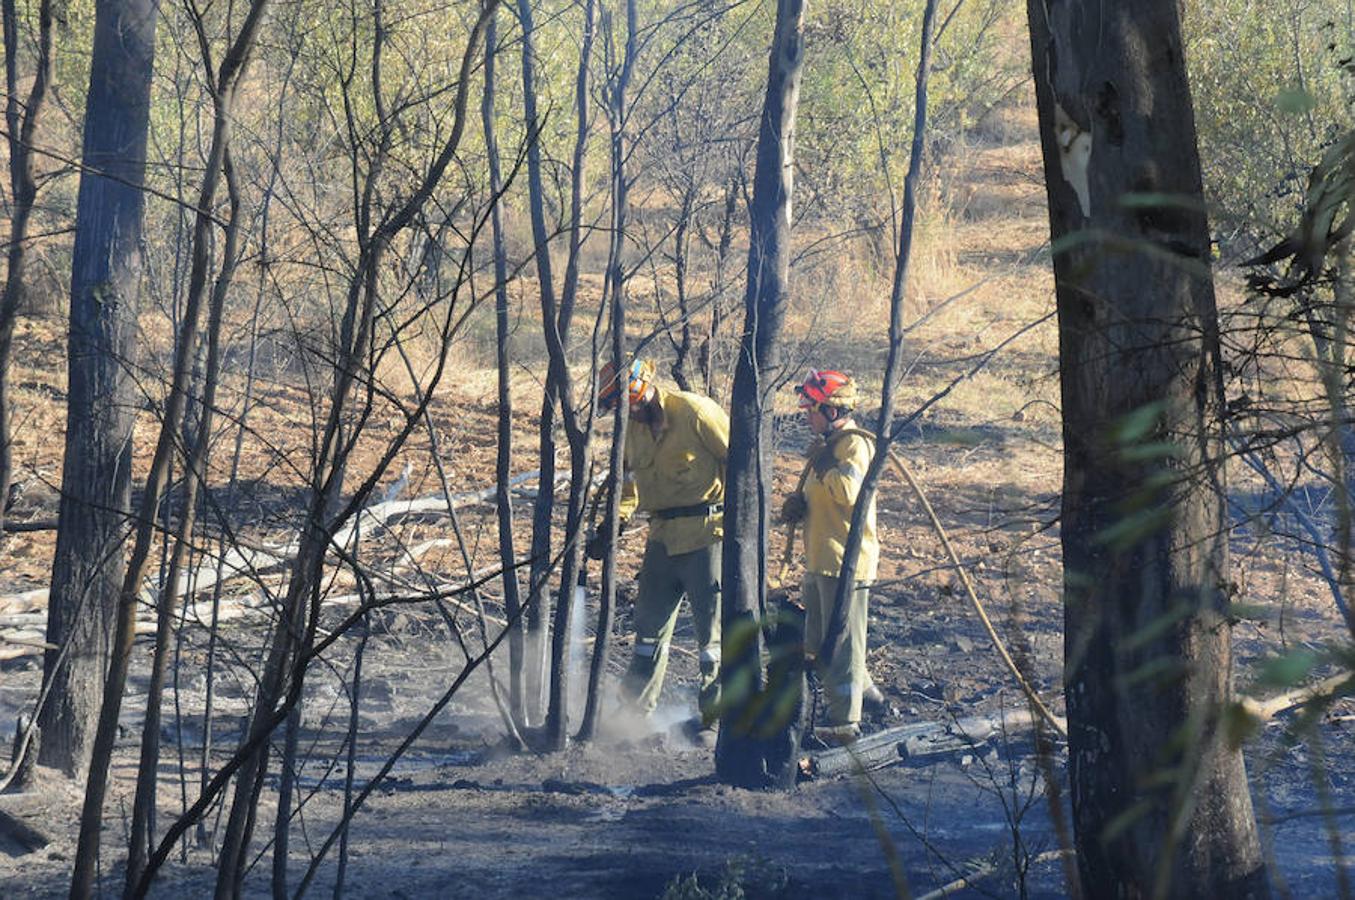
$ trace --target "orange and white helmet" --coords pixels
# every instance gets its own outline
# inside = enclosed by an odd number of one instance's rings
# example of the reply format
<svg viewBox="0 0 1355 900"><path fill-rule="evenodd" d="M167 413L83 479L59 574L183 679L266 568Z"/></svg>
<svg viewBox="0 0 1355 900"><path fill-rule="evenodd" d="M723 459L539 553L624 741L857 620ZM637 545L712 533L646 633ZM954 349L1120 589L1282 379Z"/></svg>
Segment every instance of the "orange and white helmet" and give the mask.
<svg viewBox="0 0 1355 900"><path fill-rule="evenodd" d="M796 393L800 395L800 408L827 406L849 411L855 408L858 397L858 389L854 379L839 370L820 370L810 369L802 383L795 388Z"/></svg>
<svg viewBox="0 0 1355 900"><path fill-rule="evenodd" d="M636 359L631 363L628 374L628 402L634 404L643 400L654 382L655 370L653 363L648 360ZM609 360L599 373L599 382L598 400L603 409L610 410L615 408L620 398L620 387L614 363Z"/></svg>

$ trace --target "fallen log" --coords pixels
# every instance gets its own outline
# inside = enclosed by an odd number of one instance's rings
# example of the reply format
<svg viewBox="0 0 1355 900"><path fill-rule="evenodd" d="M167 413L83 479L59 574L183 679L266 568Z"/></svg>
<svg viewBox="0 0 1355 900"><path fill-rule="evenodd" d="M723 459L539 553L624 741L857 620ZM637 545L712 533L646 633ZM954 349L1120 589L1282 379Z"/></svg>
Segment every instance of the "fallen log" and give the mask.
<svg viewBox="0 0 1355 900"><path fill-rule="evenodd" d="M3 522L3 531L10 533L27 533L43 531L55 531L58 526L58 521L55 517L48 519L38 519L23 521L15 521L7 519Z"/></svg>
<svg viewBox="0 0 1355 900"><path fill-rule="evenodd" d="M937 900L967 891L975 891L979 882L999 872L996 853L993 858L978 860L968 866L969 871L952 881L916 898L916 900ZM1041 853L1028 859L1031 865L1059 859L1074 854L1071 849L1056 849ZM1010 848L1004 847L997 853L1010 853Z"/></svg>
<svg viewBox="0 0 1355 900"><path fill-rule="evenodd" d="M41 631L16 631L0 633L0 643L34 646L42 650L51 649L57 649L56 645L47 643Z"/></svg>
<svg viewBox="0 0 1355 900"><path fill-rule="evenodd" d="M834 748L808 754L801 761L801 774L807 778L827 777L859 771L870 771L905 762L913 762L968 751L999 738L1012 738L1030 731L1039 717L1027 709L1017 709L989 717L965 717L946 722L923 722L894 727L863 737L848 747ZM1245 698L1241 702L1244 709L1264 724L1280 714L1315 700L1325 699L1344 691L1355 676L1342 673L1265 700ZM1066 724L1060 717L1059 721L1066 729Z"/></svg>
<svg viewBox="0 0 1355 900"><path fill-rule="evenodd" d="M448 498L441 494L407 500L393 500L375 504L365 508L355 518L365 520L360 523L356 521L347 526L335 535L334 543L345 545L360 525L367 528L372 525L383 526L391 520L401 516L417 514L444 516L448 514ZM498 486L491 486L485 489L454 494L451 499L456 506L477 502L487 502L496 496ZM508 484L510 489L540 476L539 469L510 477ZM557 483L567 479L567 477L559 477Z"/></svg>
<svg viewBox="0 0 1355 900"><path fill-rule="evenodd" d="M864 736L851 745L810 753L800 762L802 776L810 779L878 769L908 761L917 761L972 749L999 737L1012 737L1032 729L1043 717L1024 709L1007 711L993 717L967 717L945 722L929 721L898 726Z"/></svg>
<svg viewBox="0 0 1355 900"><path fill-rule="evenodd" d="M0 598L0 613L5 615L43 610L47 607L48 589L40 588L6 596Z"/></svg>
<svg viewBox="0 0 1355 900"><path fill-rule="evenodd" d="M1318 682L1295 689L1266 700L1259 700L1245 696L1240 702L1243 709L1258 720L1263 725L1281 713L1314 701L1326 700L1346 691L1355 679L1355 675L1350 672L1343 672Z"/></svg>
<svg viewBox="0 0 1355 900"><path fill-rule="evenodd" d="M911 761L963 752L998 739L1013 739L1033 729L1037 720L1043 718L1023 709L1008 712L998 717L974 717L962 718L946 724L941 730L905 740L899 749L901 757Z"/></svg>
<svg viewBox="0 0 1355 900"><path fill-rule="evenodd" d="M838 747L810 753L800 760L800 771L802 779L810 779L833 776L858 771L871 771L900 763L903 758L899 750L907 740L944 727L942 723L924 722L893 727L861 738L847 747Z"/></svg>

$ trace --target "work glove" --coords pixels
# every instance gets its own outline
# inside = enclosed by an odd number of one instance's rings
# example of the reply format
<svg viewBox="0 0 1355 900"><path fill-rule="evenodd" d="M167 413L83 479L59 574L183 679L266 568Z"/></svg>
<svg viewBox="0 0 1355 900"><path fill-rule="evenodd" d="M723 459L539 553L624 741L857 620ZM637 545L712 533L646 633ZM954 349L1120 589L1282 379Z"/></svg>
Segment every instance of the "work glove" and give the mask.
<svg viewBox="0 0 1355 900"><path fill-rule="evenodd" d="M605 535L599 533L595 533L588 538L585 547L585 552L587 557L592 560L601 561L604 557L607 540Z"/></svg>
<svg viewBox="0 0 1355 900"><path fill-rule="evenodd" d="M794 524L803 520L807 513L807 503L802 493L796 492L786 497L781 510L781 521L786 524Z"/></svg>

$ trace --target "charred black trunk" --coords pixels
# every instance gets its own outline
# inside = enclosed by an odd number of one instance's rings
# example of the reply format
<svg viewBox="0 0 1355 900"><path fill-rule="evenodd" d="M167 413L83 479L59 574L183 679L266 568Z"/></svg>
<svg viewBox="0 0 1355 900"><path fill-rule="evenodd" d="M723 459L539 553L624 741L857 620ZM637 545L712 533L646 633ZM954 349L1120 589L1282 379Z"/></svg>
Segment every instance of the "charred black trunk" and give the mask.
<svg viewBox="0 0 1355 900"><path fill-rule="evenodd" d="M18 84L18 61L21 53L18 29L18 13L15 0L3 0L0 4L0 15L3 19L7 95L6 112L12 206L4 292L0 297L0 524L4 521L13 475L12 437L11 433L12 401L9 390L11 353L15 324L26 300L29 225L37 194L33 145L38 117L43 107L51 74L52 18L51 0L42 0L38 9L39 28L36 69L32 86L26 101L21 99Z"/></svg>
<svg viewBox="0 0 1355 900"><path fill-rule="evenodd" d="M762 612L764 608L768 552L771 426L770 391L775 380L787 298L790 251L793 135L803 57L804 0L778 0L766 95L759 134L753 195L744 325L733 384L730 413L731 427L727 472L723 568L721 688L725 706L716 754L717 776L726 783L748 787L764 787L793 778L793 774L768 768L769 752L782 723L772 721L762 663Z"/></svg>
<svg viewBox="0 0 1355 900"><path fill-rule="evenodd" d="M553 369L547 373L538 432L540 455L539 490L534 502L531 547L530 589L527 601L527 713L533 723L538 722L545 712L545 691L548 680L546 659L550 603L551 538L554 503L555 453L555 408L558 392ZM543 323L543 329L554 327L555 291L546 220L540 142L541 121L537 113L534 29L531 0L517 0L517 11L523 29L522 52L523 107L527 130L527 164L530 216L538 284L543 309L548 307L552 312Z"/></svg>
<svg viewBox="0 0 1355 900"><path fill-rule="evenodd" d="M493 248L498 413L496 471L496 504L500 560L503 568L503 593L505 613L511 629L509 636L510 706L514 720L520 726L526 725L526 709L523 682L525 660L520 587L515 565L516 555L512 530L513 513L510 484L512 461L512 411L510 357L511 324L507 289L508 267L501 206L497 199L503 186L494 121L495 95L495 63L497 52L497 20L491 18L486 33L484 77L485 83L481 107L491 191L496 196L491 213L491 233Z"/></svg>
<svg viewBox="0 0 1355 900"><path fill-rule="evenodd" d="M1108 6L1033 1L1029 8L1035 79L1050 212L1060 336L1065 462L1062 533L1065 573L1065 674L1075 837L1083 886L1090 896L1232 897L1269 895L1242 757L1225 739L1219 724L1230 693L1231 647L1227 606L1227 539L1220 415L1222 408L1219 336L1193 115L1176 2L1160 0Z"/></svg>
<svg viewBox="0 0 1355 900"><path fill-rule="evenodd" d="M626 359L625 334L626 310L626 271L622 257L628 208L628 188L626 158L627 91L633 70L637 48L638 14L636 0L626 0L626 38L623 61L615 80L609 87L607 108L610 134L611 204L611 230L604 297L611 304L611 358L617 372L625 371ZM602 703L602 692L613 627L617 581L616 552L625 438L628 415L627 404L618 404L613 413L613 439L609 456L609 472L606 490L607 503L602 525L606 535L595 643L590 665L585 707L578 737L583 742L596 736ZM604 19L604 31L610 32L608 17Z"/></svg>
<svg viewBox="0 0 1355 900"><path fill-rule="evenodd" d="M96 727L124 567L122 548L130 512L131 438L136 405L131 379L142 264L143 190L157 4L151 0L102 0L97 4L72 265L67 425L57 543L53 563L46 640L67 650L46 653L44 677L51 687L51 697L38 717L43 736L39 761L75 776L88 765Z"/></svg>

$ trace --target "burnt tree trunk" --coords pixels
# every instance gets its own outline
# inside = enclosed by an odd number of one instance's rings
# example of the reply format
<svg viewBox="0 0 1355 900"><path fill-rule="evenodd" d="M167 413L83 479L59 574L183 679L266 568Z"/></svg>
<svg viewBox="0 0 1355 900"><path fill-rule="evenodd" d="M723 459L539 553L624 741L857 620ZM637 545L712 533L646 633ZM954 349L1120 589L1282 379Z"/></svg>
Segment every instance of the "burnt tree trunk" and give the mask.
<svg viewBox="0 0 1355 900"><path fill-rule="evenodd" d="M543 393L538 430L540 454L540 475L533 507L529 585L526 614L527 660L525 679L529 723L536 724L544 716L550 604L551 541L556 465L554 446L556 386L549 372ZM526 157L531 225L539 290L543 306L555 307L553 273L545 215L540 140L542 122L537 112L536 91L535 30L531 0L517 0L518 17L522 27L522 66L523 108L527 131Z"/></svg>
<svg viewBox="0 0 1355 900"><path fill-rule="evenodd" d="M567 741L567 708L569 672L566 663L568 625L574 601L574 587L582 562L579 536L584 517L591 460L592 417L583 422L574 406L574 389L567 358L571 322L578 288L584 187L584 166L589 129L588 82L595 18L594 0L584 3L584 32L575 82L577 124L572 163L568 223L569 244L563 283L557 297L552 279L540 147L540 126L536 103L536 59L531 0L519 0L517 5L523 32L523 103L528 135L527 165L530 213L538 274L542 324L549 361L540 429L542 475L533 521L531 605L537 590L541 600L528 609L532 667L545 647L546 627L550 627L550 671L541 675L548 693L544 724L545 744L562 750ZM548 459L556 446L550 420L552 400L556 401L570 451L570 485L564 535L562 586L549 621L544 607L546 596L545 582L553 568L549 555L553 481L547 483ZM553 478L553 459L549 467Z"/></svg>
<svg viewBox="0 0 1355 900"><path fill-rule="evenodd" d="M693 344L692 336L691 309L687 279L690 242L690 230L693 223L696 190L694 185L689 185L683 194L672 239L673 243L672 261L679 319L679 338L676 342L674 359L669 369L680 390L689 391L693 388L687 371Z"/></svg>
<svg viewBox="0 0 1355 900"><path fill-rule="evenodd" d="M126 874L127 886L135 885L153 848L158 762L161 752L161 711L170 643L176 586L186 566L192 542L198 496L206 480L221 365L221 333L227 292L233 279L239 257L240 191L228 148L223 150L222 168L231 201L220 270L214 285L208 313L208 325L203 346L207 353L201 377L203 391L196 421L186 447L183 511L174 538L157 608L157 628L142 731L142 741Z"/></svg>
<svg viewBox="0 0 1355 900"><path fill-rule="evenodd" d="M570 666L569 627L576 603L583 603L575 588L583 563L581 536L585 514L591 470L592 411L583 423L574 405L575 394L567 359L571 323L579 284L586 154L590 128L589 79L596 20L595 0L585 0L582 42L575 82L576 136L572 158L567 258L558 309L548 306L555 295L542 291L541 306L549 363L548 380L556 386L562 420L570 452L570 477L564 537L566 546L562 564L561 586L553 611L547 709L544 725L546 746L557 750L564 749L568 739Z"/></svg>
<svg viewBox="0 0 1355 900"><path fill-rule="evenodd" d="M13 475L11 423L12 419L12 401L9 390L11 357L14 329L25 298L29 222L37 195L33 143L38 118L44 104L52 68L52 17L51 0L42 0L38 9L39 31L34 79L26 101L19 94L18 60L20 53L16 0L3 0L0 4L5 52L5 73L7 92L5 115L8 133L10 179L13 202L4 292L0 299L0 525L4 521Z"/></svg>
<svg viewBox="0 0 1355 900"><path fill-rule="evenodd" d="M1269 895L1241 753L1226 742L1219 724L1230 694L1231 647L1227 609L1227 534L1220 415L1222 408L1219 337L1199 161L1176 2L1165 0L1099 6L1053 0L1031 0L1028 13L1049 206L1060 339L1065 474L1061 524L1065 572L1065 677L1075 838L1083 888L1094 897L1258 897Z"/></svg>
<svg viewBox="0 0 1355 900"><path fill-rule="evenodd" d="M733 227L739 193L737 188L738 178L732 178L726 186L716 249L716 266L714 282L710 289L710 302L711 308L708 331L703 337L698 356L698 361L706 394L712 397L715 393L715 372L717 368L718 343L721 337L725 313L725 296L726 265L732 245Z"/></svg>
<svg viewBox="0 0 1355 900"><path fill-rule="evenodd" d="M500 560L503 568L502 585L505 615L509 623L509 706L514 722L520 727L526 725L526 708L523 684L524 652L520 586L515 565L516 557L512 528L513 514L510 483L513 453L512 440L511 356L509 350L512 326L507 285L508 275L507 256L500 195L504 189L495 126L495 67L497 52L497 19L490 18L485 36L484 88L481 111L492 198L491 229L494 278L498 415L496 469L496 505Z"/></svg>
<svg viewBox="0 0 1355 900"><path fill-rule="evenodd" d="M67 424L57 542L50 589L47 640L57 646L70 642L63 664L61 651L46 652L44 678L51 686L51 698L39 714L43 736L38 762L77 777L89 763L124 570L122 548L130 505L131 436L136 405L130 378L142 264L141 240L144 199L143 191L157 4L152 0L101 0L97 4L83 140L83 167L77 202L76 233L72 261Z"/></svg>
<svg viewBox="0 0 1355 900"><path fill-rule="evenodd" d="M764 607L768 557L771 416L764 413L769 408L787 302L790 249L793 133L803 59L805 0L778 0L766 96L760 125L752 201L744 326L735 371L730 409L731 430L727 469L723 568L721 684L724 708L716 754L716 774L724 783L761 788L785 779L786 772L768 771L767 760L774 736L763 714L766 684L761 662L762 651L761 612Z"/></svg>
<svg viewBox="0 0 1355 900"><path fill-rule="evenodd" d="M219 185L229 166L228 148L232 107L239 78L243 75L268 0L253 0L239 32L223 61L212 89L214 125L195 218L189 292L178 335L169 392L165 400L162 423L142 495L133 545L119 596L109 664L87 780L70 896L90 896L95 888L104 802L134 641L138 605L154 547L156 511L169 484L169 470L181 439L180 428L188 399L190 373L198 339L203 302L208 298L211 255L212 210ZM139 776L128 870L130 891L146 858L141 843L147 836L159 744L143 747L142 765L150 768ZM209 363L219 365L219 335L227 288L233 273L238 242L238 194L232 185L231 221L226 237L220 279L210 297ZM162 597L155 660L147 705L157 704L168 640L172 598L168 590ZM184 528L189 530L196 486L189 482ZM212 402L216 372L208 372L205 403ZM153 729L152 744L158 740L158 710L147 715ZM187 467L190 477L206 475L196 458ZM199 432L198 452L206 452L207 435ZM204 414L200 424L210 429L211 415ZM177 578L177 561L169 567Z"/></svg>
<svg viewBox="0 0 1355 900"><path fill-rule="evenodd" d="M384 214L369 236L361 237L361 251L347 288L330 402L309 475L312 486L291 577L272 630L268 654L247 733L241 740L233 799L220 850L215 896L220 900L238 897L249 860L247 855L269 758L265 742L300 699L318 625L326 556L339 529L368 502L376 484L420 420L445 370L449 326L444 326L437 365L421 398L368 476L342 505L343 475L357 438L344 427L355 387L367 374L364 362L370 358L381 305L380 272L394 239L422 213L456 155L465 127L471 73L480 51L478 45L497 6L497 0L487 0L471 29L458 71L450 132L409 196L394 210ZM136 890L142 894L168 848L187 825L186 821L173 826L154 854ZM387 127L367 178L375 179L384 163L393 126ZM358 218L363 228L371 222L373 191L367 190ZM379 49L384 39L380 2L374 8L374 46ZM374 66L372 84L380 85L380 66ZM203 806L196 804L188 815L199 815ZM220 772L211 784L221 785ZM378 117L388 121L383 108Z"/></svg>
<svg viewBox="0 0 1355 900"><path fill-rule="evenodd" d="M884 373L880 412L875 431L876 438L874 453L863 479L853 510L832 610L820 653L822 665L828 665L845 627L847 606L857 582L857 569L867 511L871 508L884 467L889 457L895 407L904 338L904 304L916 211L917 188L922 169L927 119L928 89L936 0L925 0L915 81L915 108L909 166L905 178L901 220L895 220L894 246L895 250L888 333L889 345Z"/></svg>
<svg viewBox="0 0 1355 900"><path fill-rule="evenodd" d="M623 254L628 207L627 150L628 92L637 52L638 13L636 0L627 0L624 58L613 82L606 87L610 143L610 179L611 215L604 301L610 303L611 327L611 358L617 372L624 372L628 363L625 346L626 276ZM590 665L584 712L578 735L580 741L591 741L596 735L601 714L602 694L614 620L617 579L616 557L626 429L628 421L628 403L618 403L612 413L613 433L606 486L606 508L603 518L605 544L595 644ZM603 32L611 34L610 15L603 15ZM610 52L606 69L614 69Z"/></svg>

